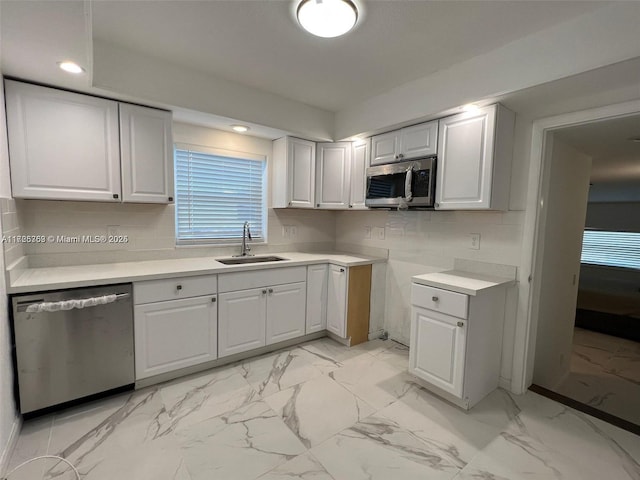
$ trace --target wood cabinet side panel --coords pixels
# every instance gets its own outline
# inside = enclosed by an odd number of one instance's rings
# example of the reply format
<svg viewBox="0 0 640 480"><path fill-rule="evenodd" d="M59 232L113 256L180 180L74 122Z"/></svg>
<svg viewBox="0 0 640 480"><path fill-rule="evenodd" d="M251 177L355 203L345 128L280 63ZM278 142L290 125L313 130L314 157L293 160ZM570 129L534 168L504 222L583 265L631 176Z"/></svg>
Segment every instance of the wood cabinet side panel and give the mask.
<svg viewBox="0 0 640 480"><path fill-rule="evenodd" d="M371 265L350 267L349 272L348 294L347 299L347 337L351 339L351 346L359 344L368 341L370 310L371 280L371 274L372 270Z"/></svg>

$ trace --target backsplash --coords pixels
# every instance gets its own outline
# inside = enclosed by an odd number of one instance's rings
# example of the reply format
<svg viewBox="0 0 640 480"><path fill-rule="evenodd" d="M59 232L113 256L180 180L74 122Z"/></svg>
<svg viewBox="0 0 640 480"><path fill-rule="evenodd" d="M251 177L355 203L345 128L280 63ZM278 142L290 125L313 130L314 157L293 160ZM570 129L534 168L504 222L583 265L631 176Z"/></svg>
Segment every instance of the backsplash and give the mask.
<svg viewBox="0 0 640 480"><path fill-rule="evenodd" d="M21 253L29 256L29 266L35 267L105 263L205 256L226 256L236 254L239 246L176 246L175 231L175 205L121 204L90 202L19 200L14 202L18 213L13 215L20 219L22 235L40 235L55 237L56 241L23 244L23 252L10 252L12 257ZM330 250L334 248L335 224L332 212L312 212L300 210L268 210L268 245L252 245L253 253L287 250ZM128 241L121 243L64 243L62 237L106 235L108 230L127 237ZM297 234L295 238L283 236L283 225L296 226Z"/></svg>
<svg viewBox="0 0 640 480"><path fill-rule="evenodd" d="M17 210L16 200L4 198L0 200L0 211L2 215L2 234L6 241L3 243L4 259L4 264L8 267L25 255L25 248L23 242L14 242L12 237L19 236L23 234L21 227L21 222Z"/></svg>

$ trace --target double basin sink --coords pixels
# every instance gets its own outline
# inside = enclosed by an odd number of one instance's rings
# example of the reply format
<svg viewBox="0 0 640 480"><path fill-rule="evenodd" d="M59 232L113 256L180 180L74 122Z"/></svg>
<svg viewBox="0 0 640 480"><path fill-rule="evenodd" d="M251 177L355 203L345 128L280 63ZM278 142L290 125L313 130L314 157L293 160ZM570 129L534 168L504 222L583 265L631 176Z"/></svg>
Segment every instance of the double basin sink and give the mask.
<svg viewBox="0 0 640 480"><path fill-rule="evenodd" d="M269 262L288 260L282 257L274 256L243 256L241 257L234 257L230 258L216 259L216 261L226 265L232 265L247 264Z"/></svg>

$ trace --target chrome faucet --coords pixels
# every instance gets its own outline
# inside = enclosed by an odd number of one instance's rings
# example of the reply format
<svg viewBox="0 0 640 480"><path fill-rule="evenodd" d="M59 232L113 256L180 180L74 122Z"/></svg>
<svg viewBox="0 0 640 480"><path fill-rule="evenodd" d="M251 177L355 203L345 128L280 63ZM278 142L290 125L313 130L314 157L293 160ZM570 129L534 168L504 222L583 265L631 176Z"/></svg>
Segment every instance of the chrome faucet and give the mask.
<svg viewBox="0 0 640 480"><path fill-rule="evenodd" d="M248 253L251 249L247 243L247 239L252 240L250 229L250 225L248 221L245 221L243 227L243 236L242 240L241 251L238 256L251 256L253 255Z"/></svg>

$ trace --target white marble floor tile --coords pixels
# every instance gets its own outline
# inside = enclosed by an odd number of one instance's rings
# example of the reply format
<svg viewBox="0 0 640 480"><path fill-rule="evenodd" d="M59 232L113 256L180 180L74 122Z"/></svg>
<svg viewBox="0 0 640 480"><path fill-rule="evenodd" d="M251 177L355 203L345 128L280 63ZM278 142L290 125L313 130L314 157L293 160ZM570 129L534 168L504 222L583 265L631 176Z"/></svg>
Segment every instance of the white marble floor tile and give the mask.
<svg viewBox="0 0 640 480"><path fill-rule="evenodd" d="M281 464L296 457L306 451L305 447L287 427L279 416L264 402L258 401L243 406L236 410L184 428L176 429L175 434L181 446L188 470L193 480L227 479L232 480L252 480Z"/></svg>
<svg viewBox="0 0 640 480"><path fill-rule="evenodd" d="M343 366L345 361L361 355L369 355L365 352L360 350L353 350L327 337L309 342L299 346L296 352L303 358L321 372L327 374Z"/></svg>
<svg viewBox="0 0 640 480"><path fill-rule="evenodd" d="M38 456L47 454L50 440L51 428L54 418L52 414L47 416L28 420L24 422L10 461L8 463L8 471L10 471L25 461ZM46 461L37 461L24 466L14 473L11 477L12 480L33 479L41 479L45 468L52 465Z"/></svg>
<svg viewBox="0 0 640 480"><path fill-rule="evenodd" d="M504 396L508 396L506 392L498 390L486 398L474 409L468 412L445 402L422 388L414 387L399 400L376 413L377 417L387 418L421 439L440 455L461 468L465 466L475 455L487 445L508 425L515 414L505 408Z"/></svg>
<svg viewBox="0 0 640 480"><path fill-rule="evenodd" d="M178 424L182 426L190 425L201 421L236 409L259 398L258 393L244 378L239 367L229 366L175 380L159 387L160 395L166 411L167 420L165 428L175 428Z"/></svg>
<svg viewBox="0 0 640 480"><path fill-rule="evenodd" d="M462 469L460 463L451 461L451 452L444 454L443 448L435 448L391 420L376 415L369 417L350 428L345 430L319 445L311 449L311 453L319 460L329 473L336 479L363 480L379 480L400 479L404 480L451 479Z"/></svg>
<svg viewBox="0 0 640 480"><path fill-rule="evenodd" d="M384 361L388 364L397 368L405 372L408 368L409 360L409 347L394 341L391 341L392 343L391 347L374 354L376 358Z"/></svg>
<svg viewBox="0 0 640 480"><path fill-rule="evenodd" d="M316 445L357 422L374 413L375 409L328 377L323 375L307 382L269 396L265 400L283 419L285 423L307 447Z"/></svg>
<svg viewBox="0 0 640 480"><path fill-rule="evenodd" d="M336 480L326 470L319 461L314 458L309 452L307 452L277 467L258 479L261 480Z"/></svg>
<svg viewBox="0 0 640 480"><path fill-rule="evenodd" d="M272 394L309 380L323 374L307 360L307 354L296 348L269 354L242 362L239 367L241 374L246 380L263 398Z"/></svg>
<svg viewBox="0 0 640 480"><path fill-rule="evenodd" d="M375 355L383 351L393 347L397 343L392 340L387 340L376 339L366 342L362 343L350 348L354 351L366 352L372 355Z"/></svg>
<svg viewBox="0 0 640 480"><path fill-rule="evenodd" d="M51 437L50 452L61 456L69 460L78 468L84 480L110 480L116 478L138 478L143 479L160 478L186 480L182 454L170 429L165 428L164 406L156 389L145 389L129 395L124 403L118 406L118 399L106 401L103 408L92 408L67 411L61 417L54 420ZM57 478L66 468L60 465L45 472L45 479Z"/></svg>
<svg viewBox="0 0 640 480"><path fill-rule="evenodd" d="M403 396L414 384L413 378L405 371L400 370L383 359L360 356L345 362L344 367L328 374L334 380L378 410L387 406ZM384 355L381 351L377 355Z"/></svg>

